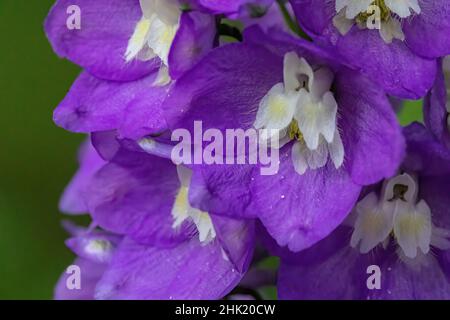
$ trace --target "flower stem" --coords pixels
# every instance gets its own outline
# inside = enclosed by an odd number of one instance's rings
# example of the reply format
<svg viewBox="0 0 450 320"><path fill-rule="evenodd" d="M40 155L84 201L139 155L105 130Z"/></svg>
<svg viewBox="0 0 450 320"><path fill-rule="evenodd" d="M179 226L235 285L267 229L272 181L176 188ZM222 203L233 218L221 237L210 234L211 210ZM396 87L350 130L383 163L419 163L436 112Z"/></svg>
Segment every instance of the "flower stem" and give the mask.
<svg viewBox="0 0 450 320"><path fill-rule="evenodd" d="M296 21L296 20L292 18L287 8L284 0L277 0L277 2L288 26L293 32L302 38L309 41L312 41L310 37L305 33Z"/></svg>

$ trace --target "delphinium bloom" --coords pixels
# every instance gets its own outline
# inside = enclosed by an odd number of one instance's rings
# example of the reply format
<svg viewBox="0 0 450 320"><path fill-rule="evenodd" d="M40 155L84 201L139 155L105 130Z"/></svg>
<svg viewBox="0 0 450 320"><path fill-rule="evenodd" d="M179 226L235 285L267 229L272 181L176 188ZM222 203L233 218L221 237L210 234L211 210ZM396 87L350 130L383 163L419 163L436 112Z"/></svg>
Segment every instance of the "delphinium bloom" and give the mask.
<svg viewBox="0 0 450 320"><path fill-rule="evenodd" d="M436 71L435 59L450 54L450 48L450 8L446 0L421 0L405 1L383 0L338 0L334 1L324 0L290 0L291 4L302 27L313 39L323 45L332 47L350 63L358 67L370 77L383 86L388 93L403 98L418 98L423 97L432 85ZM378 15L380 20L378 25L375 19Z"/></svg>
<svg viewBox="0 0 450 320"><path fill-rule="evenodd" d="M427 96L424 101L424 117L426 125L436 138L443 142L443 144L450 148L450 72L450 58L447 57L438 63L438 73L433 87Z"/></svg>
<svg viewBox="0 0 450 320"><path fill-rule="evenodd" d="M245 273L251 258L253 246L253 222L249 220L235 220L218 216L192 208L186 197L190 184L189 169L180 167L176 168L169 160L121 150L117 158L103 154L102 159L88 143L82 153L80 170L66 191L61 202L62 211L73 213L90 212L93 218L93 226L88 230L74 232L67 244L79 257L76 261L82 272L83 291L71 292L66 286L67 275L63 275L56 289L56 298L139 299L169 299L173 298L200 299L220 299L238 284ZM210 40L212 35L216 36L216 29L206 24L211 18L195 12L181 13L180 23L167 56L167 46L159 46L161 39L139 42L141 33L149 25L163 28L163 36L172 36L170 25L160 25L166 11L154 16L152 4L165 8L164 2L138 1L114 1L106 3L78 2L82 15L81 30L65 29L67 1L58 1L47 19L46 30L57 53L79 64L85 69L55 113L55 121L67 129L78 132L93 133L94 141L108 130L115 129L120 137L134 139L150 134L158 134L166 129L165 122L161 115L160 105L167 91L160 81L164 74L159 67L165 68L169 64L171 77L189 66L189 53L194 53L196 60L202 52L201 48L191 51L189 46L201 40ZM176 52L180 47L179 64L169 62ZM196 13L201 19L195 21ZM146 189L150 194L143 194Z"/></svg>
<svg viewBox="0 0 450 320"><path fill-rule="evenodd" d="M163 70L172 67L174 76L189 63L194 63L207 50L212 47L212 43L214 36L214 19L211 15L200 13L196 11L188 12L182 12L181 3L175 0L166 1L158 0L137 0L89 1L81 0L76 3L80 10L80 24L79 29L68 28L67 23L68 16L66 10L74 3L64 0L58 0L50 12L45 24L46 33L56 53L78 64L91 74L101 79L117 81L125 81L136 80L146 76L158 69L162 69L161 76L167 73ZM182 54L183 60L178 59Z"/></svg>
<svg viewBox="0 0 450 320"><path fill-rule="evenodd" d="M386 0L363 2L365 7L376 3L382 10L381 30L366 30L363 23L370 20L355 1L291 1L302 25L316 43L296 38L280 29L280 20L269 21L278 5L287 13L282 1L260 0L209 1L143 0L77 1L58 0L51 11L44 27L57 54L79 64L84 70L54 114L54 122L68 130L90 134L92 145L86 144L80 158L80 169L61 200L61 210L72 214L89 213L93 223L87 230L69 227L72 237L65 243L78 257L75 262L81 269L83 290L72 292L67 286L68 274L63 274L55 290L56 299L224 299L239 284L252 289L273 281L273 273L254 273L251 262L257 236L254 224L261 220L259 234L269 234L281 248L283 261L279 285L281 298L310 298L308 290L297 290L298 279L306 280L299 285L309 285L307 263L325 262L332 252L349 245L358 258L350 255L335 261L354 269L367 261L367 252L382 245L390 255L384 255L380 263L384 268L393 256L405 263L387 267L402 274L399 281L411 276L410 269L424 268L439 280L426 283L436 287L436 298L445 290L437 286L448 263L448 231L439 201L447 182L439 180L439 192L432 192L438 178L448 176L447 151L420 127L414 126L406 130L409 143L408 157L398 173L405 151L404 138L387 94L405 98L421 98L431 87L436 75L437 58L449 53L444 32L450 29L444 20L449 13L442 1L411 1L401 4ZM266 164L207 164L173 163L170 158L174 145L169 136L178 129L187 129L196 136L193 124L202 120L203 130L213 129L226 135L227 129L267 130L274 135L256 137L261 145L271 143L272 153L281 155L272 165L278 168L270 175L262 175ZM338 283L331 295L322 290L312 292L332 297L339 290L345 290L345 296L357 297L364 282L353 285ZM80 27L68 28L66 10L71 4L80 7ZM402 291L387 290L387 294L400 297L412 292L413 297L428 297L425 289L418 292L409 288ZM348 223L354 230L351 242L341 241ZM243 43L228 44L222 37L224 30ZM246 30L242 33L226 19L240 19ZM429 28L430 12L438 12L440 19ZM438 79L429 99L443 91ZM417 284L416 274L402 283L403 287ZM329 263L322 269L315 264L311 272L330 272ZM439 251L439 265L430 256L431 249ZM290 280L303 267L304 276ZM226 159L215 153L220 163L227 163ZM353 207L356 219L347 218ZM290 22L291 31L302 33ZM324 6L332 2L332 13ZM366 228L374 221L376 228ZM419 46L427 42L427 50Z"/></svg>
<svg viewBox="0 0 450 320"><path fill-rule="evenodd" d="M184 128L194 133L194 121L201 120L204 131L210 128L221 130L224 137L226 129L264 128L279 131L281 146L278 172L271 176L262 176L259 169L252 166L213 165L194 170L194 179L201 183L190 194L191 202L200 208L238 217L258 217L278 243L296 251L306 248L325 237L341 223L355 203L362 186L374 183L394 173L403 155L403 138L392 108L383 92L365 77L341 64L326 52L307 42L293 38L286 34L274 32L269 37L256 27L246 30L244 44L233 44L213 50L199 64L189 71L174 84L165 103L165 112L171 129Z"/></svg>
<svg viewBox="0 0 450 320"><path fill-rule="evenodd" d="M81 0L76 3L80 10L80 29L72 29L67 26L67 8L74 3L62 0L55 3L46 20L45 29L49 39L56 53L80 65L84 70L77 80L64 100L55 111L54 119L57 124L70 131L87 133L108 130L119 129L123 136L132 138L138 135L159 132L165 128L164 120L160 116L160 104L166 93L166 85L201 58L204 53L212 48L216 34L214 16L196 11L183 12L176 1L144 0L85 1ZM170 64L170 77L168 69Z"/></svg>
<svg viewBox="0 0 450 320"><path fill-rule="evenodd" d="M191 170L182 166L176 166L168 159L148 155L137 146L135 151L115 145L116 141L112 136L104 133L92 136L96 146L108 162L88 181L88 188L84 187L79 200L86 203L93 220L93 225L101 228L102 232L110 234L121 239L119 244L100 239L97 231L83 232L66 243L80 258L76 262L82 262L81 268L87 267L88 276L99 268L102 272L95 284L94 295L96 299L219 299L227 295L241 280L249 266L253 252L254 242L253 222L216 216L213 212L205 212L192 207L189 202L187 195L192 185L191 178ZM91 252L108 258L97 262L90 256ZM60 285L57 289L68 294Z"/></svg>
<svg viewBox="0 0 450 320"><path fill-rule="evenodd" d="M450 207L448 195L450 191L450 154L421 124L414 124L404 129L408 145L407 157L397 173L383 182L364 191L350 218L330 236L309 249L297 255L277 250L282 257L278 283L279 295L281 299L450 299ZM375 288L368 286L367 281L370 275L366 272L370 266L379 267L381 280L379 286Z"/></svg>
<svg viewBox="0 0 450 320"><path fill-rule="evenodd" d="M54 297L58 300L91 300L95 299L97 285L104 273L117 247L123 239L120 236L99 230L92 227L87 229L76 226L72 224L66 223L66 230L70 233L71 237L66 241L66 245L75 253L77 257L73 263L61 276L54 290ZM79 279L72 279L69 277L79 270Z"/></svg>
<svg viewBox="0 0 450 320"><path fill-rule="evenodd" d="M159 133L166 129L165 121L162 117L161 106L171 79L177 79L181 74L199 61L206 52L212 49L219 34L216 28L216 19L210 12L220 11L198 8L203 11L182 11L182 2L171 1L151 0L77 1L80 11L80 29L69 29L66 24L68 18L67 9L73 3L65 0L60 0L55 3L48 16L45 25L47 35L56 53L80 65L84 70L75 82L68 94L55 111L54 120L58 125L70 131L87 133L111 130L118 130L123 137L135 139L148 134ZM211 8L215 4L210 2L206 8Z"/></svg>

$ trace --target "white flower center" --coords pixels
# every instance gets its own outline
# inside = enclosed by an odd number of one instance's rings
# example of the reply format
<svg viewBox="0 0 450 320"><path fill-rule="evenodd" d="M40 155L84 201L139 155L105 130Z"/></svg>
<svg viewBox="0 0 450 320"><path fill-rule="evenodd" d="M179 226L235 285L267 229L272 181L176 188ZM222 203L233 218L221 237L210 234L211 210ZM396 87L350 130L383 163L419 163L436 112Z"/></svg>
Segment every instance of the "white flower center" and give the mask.
<svg viewBox="0 0 450 320"><path fill-rule="evenodd" d="M279 83L274 86L261 101L254 125L255 129L266 129L270 132L278 131L280 138L280 147L292 140L296 141L292 149L292 158L295 170L300 174L304 174L307 169L316 169L326 166L329 156L337 169L342 165L344 158L344 149L336 123L337 105L332 92L330 91L334 75L329 69L321 67L313 70L306 60L301 58L293 51L284 56L284 83Z"/></svg>
<svg viewBox="0 0 450 320"><path fill-rule="evenodd" d="M141 19L136 26L134 32L129 41L125 55L126 62L128 62L134 59L145 61L158 57L160 58L164 65L160 74L156 82L161 83L166 83L171 80L167 78L166 70L168 66L168 57L171 46L179 26L179 20L181 15L181 11L176 0L139 0L143 14Z"/></svg>
<svg viewBox="0 0 450 320"><path fill-rule="evenodd" d="M395 239L401 250L401 255L414 260L419 254L419 250L426 255L430 250L430 246L446 249L450 248L450 243L447 239L450 235L449 231L436 227L432 224L430 208L424 200L417 201L418 191L417 182L408 174L403 174L384 182L382 198L378 198L375 192L370 193L357 204L355 212L357 216L351 240L351 246L355 248L359 247L359 251L364 254L369 252L381 243L387 245L390 239Z"/></svg>
<svg viewBox="0 0 450 320"><path fill-rule="evenodd" d="M382 38L386 43L390 43L395 39L404 41L405 37L402 30L401 20L409 17L415 14L421 14L421 9L418 0L336 0L336 5L335 7L337 15L334 17L333 22L336 27L344 36L356 22L360 28L378 29Z"/></svg>
<svg viewBox="0 0 450 320"><path fill-rule="evenodd" d="M97 259L101 261L107 261L111 256L112 252L114 248L111 242L105 239L88 239L90 240L86 240L83 244L85 253L96 258Z"/></svg>
<svg viewBox="0 0 450 320"><path fill-rule="evenodd" d="M181 185L172 208L172 216L174 220L172 227L175 229L180 227L184 222L190 219L195 225L197 229L199 237L199 241L203 244L207 244L216 238L216 233L210 215L206 212L201 211L190 206L188 198L189 189L192 173L189 169L183 166L178 166L177 169L179 178Z"/></svg>

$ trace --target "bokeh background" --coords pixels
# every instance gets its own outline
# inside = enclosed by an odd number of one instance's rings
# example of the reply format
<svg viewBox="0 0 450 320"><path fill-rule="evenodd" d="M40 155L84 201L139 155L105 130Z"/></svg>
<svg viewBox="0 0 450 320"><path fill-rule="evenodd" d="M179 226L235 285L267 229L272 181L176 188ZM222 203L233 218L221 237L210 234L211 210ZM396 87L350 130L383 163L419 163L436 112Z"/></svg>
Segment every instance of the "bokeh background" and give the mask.
<svg viewBox="0 0 450 320"><path fill-rule="evenodd" d="M84 136L68 133L52 124L52 111L62 99L79 72L78 67L54 55L43 31L43 22L54 0L0 0L0 36L1 40L0 59L0 228L0 299L48 299L52 297L53 286L62 271L72 260L72 255L65 247L63 242L66 236L60 225L63 215L58 212L57 206L60 194L76 169L76 150Z"/></svg>
<svg viewBox="0 0 450 320"><path fill-rule="evenodd" d="M66 218L58 211L57 204L61 193L77 167L76 156L78 146L86 137L66 132L52 123L52 111L62 99L80 71L78 67L67 61L59 59L52 51L43 31L43 22L54 0L0 0L0 184L0 299L51 299L54 285L61 273L73 259L73 255L64 246L66 234L61 227L61 221ZM402 125L421 118L420 103L409 103L400 115ZM75 219L80 223L86 223L86 219Z"/></svg>

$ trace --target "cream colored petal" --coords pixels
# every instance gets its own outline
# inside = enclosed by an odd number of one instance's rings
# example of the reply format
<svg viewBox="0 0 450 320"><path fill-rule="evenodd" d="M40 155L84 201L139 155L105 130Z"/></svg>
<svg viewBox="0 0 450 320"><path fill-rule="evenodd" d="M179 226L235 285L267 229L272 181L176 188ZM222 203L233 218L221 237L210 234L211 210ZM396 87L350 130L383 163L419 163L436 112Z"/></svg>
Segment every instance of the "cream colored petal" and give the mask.
<svg viewBox="0 0 450 320"><path fill-rule="evenodd" d="M143 17L137 24L135 28L134 32L129 41L125 54L125 60L128 62L137 57L138 55L147 43L149 37L152 20L147 19Z"/></svg>
<svg viewBox="0 0 450 320"><path fill-rule="evenodd" d="M333 140L332 142L328 144L328 150L330 157L334 164L336 169L339 169L343 164L345 156L345 152L343 144L338 130L336 130L334 136Z"/></svg>
<svg viewBox="0 0 450 320"><path fill-rule="evenodd" d="M391 10L401 18L406 18L410 16L411 14L411 10L412 10L418 14L420 14L421 10L420 6L417 0L385 0L385 3L389 8Z"/></svg>
<svg viewBox="0 0 450 320"><path fill-rule="evenodd" d="M375 193L370 193L357 204L356 209L358 215L355 224L354 231L351 238L351 246L355 248L359 247L360 252L364 254L369 252L388 237L392 229L393 224L392 215L383 211L379 204L378 199Z"/></svg>
<svg viewBox="0 0 450 320"><path fill-rule="evenodd" d="M415 207L409 204L403 206L396 211L394 218L394 232L397 242L402 249L406 257L411 258L415 258L419 247L424 254L429 252L431 240L431 213L429 207L422 201Z"/></svg>
<svg viewBox="0 0 450 320"><path fill-rule="evenodd" d="M307 160L306 157L305 153L307 149L305 145L301 142L296 142L293 146L291 152L291 156L293 163L294 168L297 173L301 175L305 173L308 168Z"/></svg>

